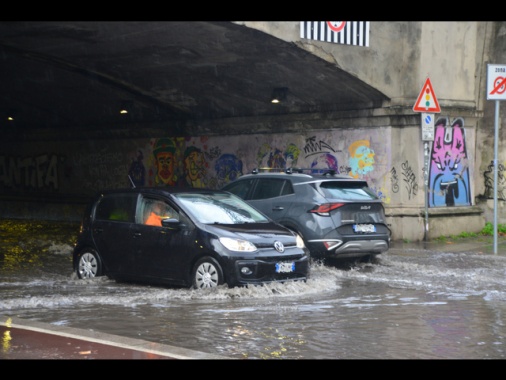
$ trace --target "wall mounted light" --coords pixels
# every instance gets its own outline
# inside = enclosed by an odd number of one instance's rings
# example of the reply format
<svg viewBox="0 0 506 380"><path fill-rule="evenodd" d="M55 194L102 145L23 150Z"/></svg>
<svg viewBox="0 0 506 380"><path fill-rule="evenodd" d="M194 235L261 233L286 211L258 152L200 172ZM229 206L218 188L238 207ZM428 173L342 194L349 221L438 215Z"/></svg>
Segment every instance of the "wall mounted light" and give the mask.
<svg viewBox="0 0 506 380"><path fill-rule="evenodd" d="M7 112L6 116L6 120L9 122L13 122L15 119L17 115L17 110L13 109L9 109Z"/></svg>
<svg viewBox="0 0 506 380"><path fill-rule="evenodd" d="M132 109L132 104L134 104L130 101L122 101L121 103L120 110L120 114L128 114L131 109Z"/></svg>
<svg viewBox="0 0 506 380"><path fill-rule="evenodd" d="M271 99L271 103L277 104L285 100L286 100L288 89L287 87L277 87L279 88L274 88L272 94Z"/></svg>

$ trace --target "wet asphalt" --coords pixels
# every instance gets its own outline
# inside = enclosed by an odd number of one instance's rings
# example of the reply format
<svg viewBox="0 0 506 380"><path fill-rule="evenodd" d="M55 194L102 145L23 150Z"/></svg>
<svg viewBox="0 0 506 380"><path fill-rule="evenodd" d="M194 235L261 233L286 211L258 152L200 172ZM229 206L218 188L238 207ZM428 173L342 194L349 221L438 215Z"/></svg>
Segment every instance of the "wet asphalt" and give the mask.
<svg viewBox="0 0 506 380"><path fill-rule="evenodd" d="M90 360L183 360L189 359L204 360L225 360L230 358L158 343L118 336L105 333L50 324L23 319L7 315L0 315L0 333L2 337L2 346L0 352L0 360L43 360L47 359ZM392 242L390 251L407 250L425 252L439 252L472 253L494 255L506 255L506 236L498 236L495 242L493 236L479 236L457 239L442 239L416 242L396 241Z"/></svg>

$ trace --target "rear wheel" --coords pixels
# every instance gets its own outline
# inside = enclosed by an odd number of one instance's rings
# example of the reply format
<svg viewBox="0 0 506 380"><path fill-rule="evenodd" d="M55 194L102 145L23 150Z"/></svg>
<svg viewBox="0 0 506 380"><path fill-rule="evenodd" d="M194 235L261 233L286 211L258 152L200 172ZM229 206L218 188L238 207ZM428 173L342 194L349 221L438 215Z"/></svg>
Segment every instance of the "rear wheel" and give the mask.
<svg viewBox="0 0 506 380"><path fill-rule="evenodd" d="M93 250L85 250L80 253L77 268L77 274L80 279L84 279L93 278L98 276L102 276L102 265L101 260L97 252Z"/></svg>
<svg viewBox="0 0 506 380"><path fill-rule="evenodd" d="M214 258L210 257L204 257L199 260L195 265L192 272L192 282L193 288L197 289L208 288L213 288L219 285L223 284L224 280L223 270L218 262Z"/></svg>

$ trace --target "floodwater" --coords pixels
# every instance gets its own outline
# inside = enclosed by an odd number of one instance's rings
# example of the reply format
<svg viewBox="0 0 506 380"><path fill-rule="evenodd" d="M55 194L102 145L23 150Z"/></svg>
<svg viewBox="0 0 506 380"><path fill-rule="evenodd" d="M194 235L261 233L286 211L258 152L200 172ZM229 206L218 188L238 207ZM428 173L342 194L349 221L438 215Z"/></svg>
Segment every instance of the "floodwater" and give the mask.
<svg viewBox="0 0 506 380"><path fill-rule="evenodd" d="M391 250L381 255L372 263L361 263L350 267L312 264L309 281L240 288L222 287L204 290L182 289L118 283L105 277L80 281L72 272L71 252L79 226L71 223L0 220L0 314L97 331L162 343L238 359L505 359L506 352L506 256L480 253L455 253L404 248Z"/></svg>

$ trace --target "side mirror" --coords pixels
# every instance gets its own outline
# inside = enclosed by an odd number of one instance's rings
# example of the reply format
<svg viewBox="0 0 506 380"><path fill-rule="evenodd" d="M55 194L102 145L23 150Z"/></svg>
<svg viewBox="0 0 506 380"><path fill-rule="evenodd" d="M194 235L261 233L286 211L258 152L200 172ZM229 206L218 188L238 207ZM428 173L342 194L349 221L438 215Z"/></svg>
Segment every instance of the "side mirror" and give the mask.
<svg viewBox="0 0 506 380"><path fill-rule="evenodd" d="M185 224L176 219L172 218L161 219L162 227L166 227L172 229L176 229L178 230L183 228L184 226L185 228Z"/></svg>

